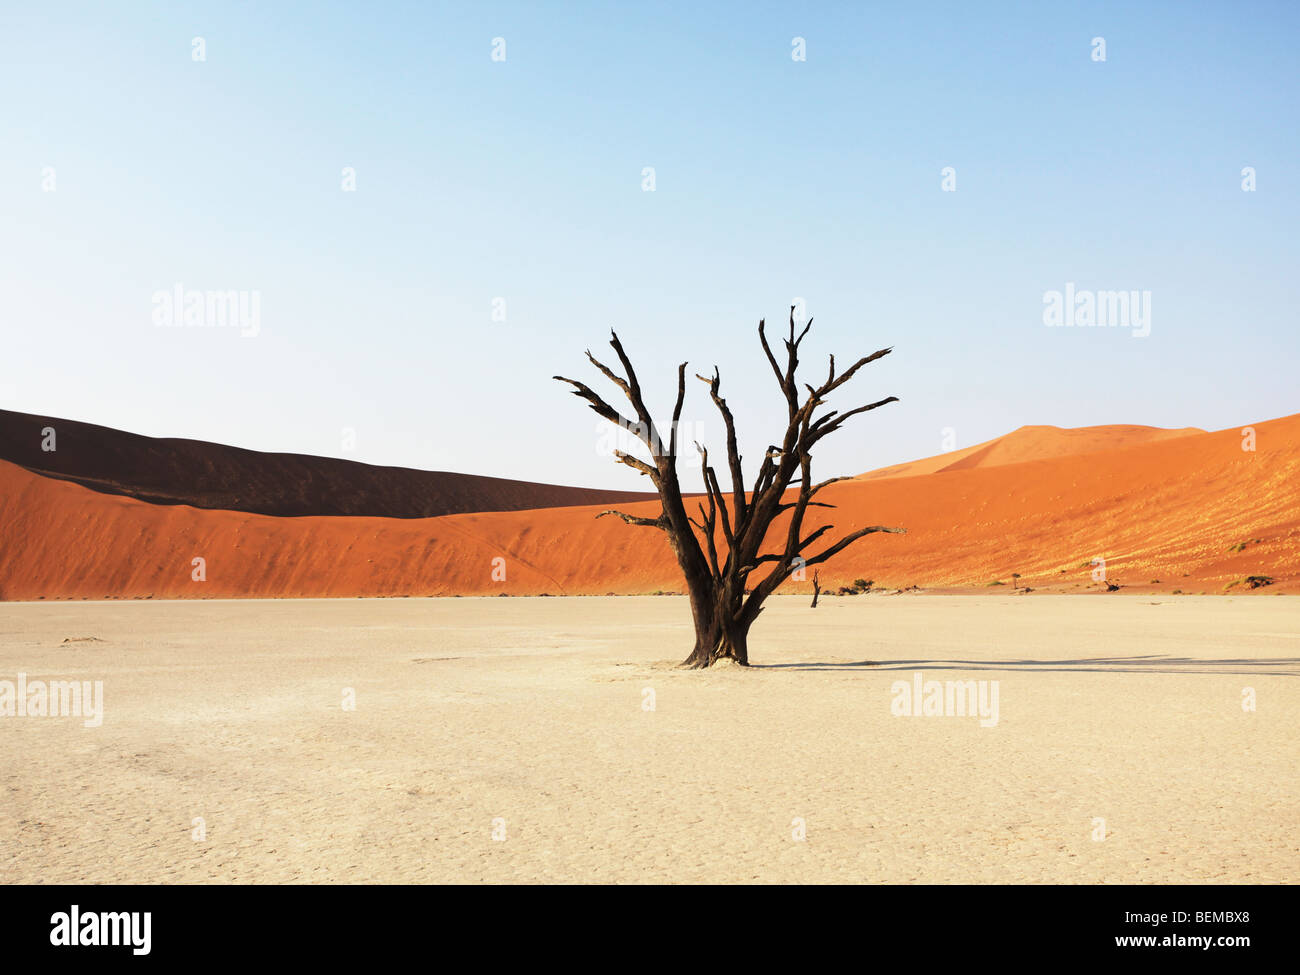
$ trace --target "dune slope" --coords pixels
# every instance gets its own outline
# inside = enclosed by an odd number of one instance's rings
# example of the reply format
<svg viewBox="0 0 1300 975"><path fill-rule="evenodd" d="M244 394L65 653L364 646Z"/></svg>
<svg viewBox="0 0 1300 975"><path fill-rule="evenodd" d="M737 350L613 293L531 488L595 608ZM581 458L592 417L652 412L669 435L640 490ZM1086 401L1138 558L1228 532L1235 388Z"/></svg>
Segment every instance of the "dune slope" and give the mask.
<svg viewBox="0 0 1300 975"><path fill-rule="evenodd" d="M281 516L334 515L417 518L469 511L502 511L577 505L621 503L653 496L640 492L587 489L465 474L370 465L339 459L287 453L262 452L186 439L152 438L70 420L0 410L0 458L49 477L71 481L104 493L128 496L155 504L234 510ZM55 451L42 450L44 429L55 429Z"/></svg>
<svg viewBox="0 0 1300 975"><path fill-rule="evenodd" d="M1244 452L1239 429L1193 434L1095 452L924 475L841 482L823 494L837 509L810 512L809 528L829 520L843 532L869 523L904 526L908 535L870 535L840 555L821 571L824 587L864 578L893 587L981 587L1020 572L1022 583L1041 590L1079 592L1104 588L1092 579L1092 558L1105 559L1107 578L1127 588L1217 592L1247 575L1270 575L1275 582L1257 592L1293 591L1300 580L1300 419L1300 415L1256 424L1257 450ZM450 515L433 518L317 517L281 518L246 512L163 505L98 492L0 461L0 599L645 593L681 587L675 564L661 532L595 516L600 506ZM657 502L622 505L628 511L654 515ZM203 559L204 580L195 580L194 559ZM790 582L788 591L809 590L811 581Z"/></svg>
<svg viewBox="0 0 1300 975"><path fill-rule="evenodd" d="M1075 428L1039 425L1022 427L1006 435L966 448L903 464L883 468L860 475L863 480L910 476L981 467L991 467L1050 458L1107 451L1123 447L1152 443L1206 432L1194 427L1173 429L1134 425L1110 425Z"/></svg>

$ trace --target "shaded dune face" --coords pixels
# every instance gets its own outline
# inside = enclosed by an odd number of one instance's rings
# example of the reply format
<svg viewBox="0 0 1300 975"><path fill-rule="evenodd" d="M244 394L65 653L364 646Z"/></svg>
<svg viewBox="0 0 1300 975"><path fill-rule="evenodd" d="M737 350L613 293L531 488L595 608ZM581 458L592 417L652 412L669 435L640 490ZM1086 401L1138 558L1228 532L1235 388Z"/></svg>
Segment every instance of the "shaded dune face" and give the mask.
<svg viewBox="0 0 1300 975"><path fill-rule="evenodd" d="M884 586L985 588L994 579L1009 583L1013 572L1038 591L1097 592L1091 559L1105 559L1107 577L1128 589L1217 593L1236 580L1263 574L1275 580L1258 593L1293 592L1300 581L1300 419L1299 415L1255 424L1255 450L1244 450L1240 428L1210 433L1161 431L1169 436L1118 437L1118 446L1100 447L1100 428L1091 428L1085 452L958 468L953 459L927 474L859 478L834 485L822 495L835 509L810 509L807 531L830 521L841 531L872 524L903 526L908 535L871 535L821 567L822 587L837 587L862 577ZM0 598L162 598L645 593L680 590L680 575L662 532L594 517L608 502L587 506L449 514L425 518L307 515L289 518L235 510L210 510L107 493L0 460ZM657 515L657 500L619 504L633 514ZM789 582L781 592L811 591L810 580ZM205 579L194 580L193 559L204 559Z"/></svg>
<svg viewBox="0 0 1300 975"><path fill-rule="evenodd" d="M470 511L504 511L574 505L613 504L653 497L645 492L619 492L551 485L474 475L369 465L340 459L285 453L268 453L185 439L152 438L70 420L0 410L0 459L45 476L70 481L103 493L121 495L160 505L187 505L288 517L327 515L420 518ZM42 450L42 429L55 429L57 450Z"/></svg>

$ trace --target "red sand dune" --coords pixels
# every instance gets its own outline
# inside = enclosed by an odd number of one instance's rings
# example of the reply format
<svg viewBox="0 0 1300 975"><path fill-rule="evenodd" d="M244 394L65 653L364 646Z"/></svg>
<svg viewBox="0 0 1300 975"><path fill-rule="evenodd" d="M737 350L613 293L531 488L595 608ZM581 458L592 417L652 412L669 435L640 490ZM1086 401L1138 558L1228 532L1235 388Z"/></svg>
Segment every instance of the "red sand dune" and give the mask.
<svg viewBox="0 0 1300 975"><path fill-rule="evenodd" d="M976 467L991 467L1057 457L1111 450L1122 447L1156 442L1206 432L1197 428L1168 429L1133 425L1114 425L1072 428L1041 425L1021 427L1009 434L969 447L917 461L880 469L861 475L861 481L960 470Z"/></svg>
<svg viewBox="0 0 1300 975"><path fill-rule="evenodd" d="M194 440L147 437L71 420L0 410L0 459L50 477L72 481L105 493L123 495L158 504L243 511L282 516L335 515L417 518L472 511L502 511L564 506L620 503L654 497L646 492L594 490L456 473L376 466L338 459L296 454L260 452ZM42 429L55 428L57 450L42 450Z"/></svg>
<svg viewBox="0 0 1300 975"><path fill-rule="evenodd" d="M947 469L922 475L854 479L825 490L838 509L810 511L810 528L829 520L845 531L868 523L904 526L909 535L869 535L822 568L822 585L835 587L860 577L893 587L983 587L1016 571L1038 591L1095 592L1089 560L1104 557L1109 579L1137 590L1212 592L1248 575L1272 576L1275 583L1256 592L1294 592L1300 579L1300 415L1256 424L1257 451L1243 451L1239 429L1151 438L1106 449L1099 433L1090 434L1088 452ZM642 593L679 590L680 580L661 532L594 516L601 506L455 514L423 519L343 516L276 517L248 512L156 504L93 490L0 460L0 599L151 598ZM192 581L192 559L205 559L206 582ZM621 505L625 510L654 515L656 502ZM505 581L492 579L495 559L504 559ZM808 591L810 583L790 583L783 591Z"/></svg>

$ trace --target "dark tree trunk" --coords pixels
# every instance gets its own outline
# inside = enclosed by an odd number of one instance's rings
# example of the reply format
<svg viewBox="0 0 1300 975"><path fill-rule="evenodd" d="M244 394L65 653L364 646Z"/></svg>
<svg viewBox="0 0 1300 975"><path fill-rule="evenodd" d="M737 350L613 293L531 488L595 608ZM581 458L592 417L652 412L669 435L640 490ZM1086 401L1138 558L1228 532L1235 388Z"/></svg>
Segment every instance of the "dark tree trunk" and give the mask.
<svg viewBox="0 0 1300 975"><path fill-rule="evenodd" d="M815 572L813 582L814 591L811 603L811 608L816 608L818 604L818 600L820 592L819 573Z"/></svg>
<svg viewBox="0 0 1300 975"><path fill-rule="evenodd" d="M745 618L742 600L738 598L723 598L708 598L698 604L692 599L692 612L696 638L693 651L683 663L683 667L695 669L708 667L720 660L729 659L743 666L748 666L747 637L752 620Z"/></svg>

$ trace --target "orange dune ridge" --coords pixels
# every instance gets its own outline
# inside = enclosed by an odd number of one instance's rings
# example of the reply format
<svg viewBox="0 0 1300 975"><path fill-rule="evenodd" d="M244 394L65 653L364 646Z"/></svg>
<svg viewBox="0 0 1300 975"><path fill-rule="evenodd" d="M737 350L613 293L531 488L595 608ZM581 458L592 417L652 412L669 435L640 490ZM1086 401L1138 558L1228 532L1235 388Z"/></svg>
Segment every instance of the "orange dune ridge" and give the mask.
<svg viewBox="0 0 1300 975"><path fill-rule="evenodd" d="M868 535L820 569L822 586L831 589L864 577L879 586L979 589L1021 573L1019 584L1039 591L1098 592L1091 559L1104 558L1107 579L1130 591L1294 593L1300 580L1300 414L1255 425L1256 451L1245 451L1239 428L1216 432L1160 431L1105 448L1102 427L1079 439L1087 452L1059 454L1068 437L1031 438L1020 431L997 441L968 467L945 464L929 473L860 478L834 485L822 494L837 509L810 509L807 528L831 521L842 533L871 523L906 527L908 535ZM662 532L594 516L603 506L470 513L418 519L346 516L282 517L150 502L106 494L0 461L0 599L55 599L589 594L678 592L681 582ZM993 456L998 445L1020 437L1016 450L1058 454L1013 462ZM628 512L654 516L656 501L623 505ZM810 592L810 579L786 584L782 592ZM1248 576L1271 576L1272 584L1250 590ZM194 581L193 559L203 558L206 580Z"/></svg>
<svg viewBox="0 0 1300 975"><path fill-rule="evenodd" d="M1150 443L1205 432L1197 428L1168 429L1133 425L1114 425L1073 428L1040 425L1022 427L1011 433L973 446L916 461L884 468L861 475L860 481L961 470L976 467L1000 466L1032 460L1105 451L1127 446Z"/></svg>

